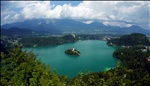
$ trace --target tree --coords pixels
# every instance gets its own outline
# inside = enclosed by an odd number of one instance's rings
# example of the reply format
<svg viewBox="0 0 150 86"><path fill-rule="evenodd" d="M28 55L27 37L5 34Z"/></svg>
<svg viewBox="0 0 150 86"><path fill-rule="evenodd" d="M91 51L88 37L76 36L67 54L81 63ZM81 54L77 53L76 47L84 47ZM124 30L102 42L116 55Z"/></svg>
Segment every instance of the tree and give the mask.
<svg viewBox="0 0 150 86"><path fill-rule="evenodd" d="M1 63L1 80L0 84L3 85L7 86L10 85L20 85L18 86L25 85L43 85L60 86L64 86L65 84L61 82L60 81L58 75L50 72L50 67L48 66L44 66L46 65L42 63L38 60L36 60L36 55L31 51L32 52L22 51L23 50L19 47L18 47L14 49L13 49L10 51L9 51L8 55L1 53L2 60Z"/></svg>

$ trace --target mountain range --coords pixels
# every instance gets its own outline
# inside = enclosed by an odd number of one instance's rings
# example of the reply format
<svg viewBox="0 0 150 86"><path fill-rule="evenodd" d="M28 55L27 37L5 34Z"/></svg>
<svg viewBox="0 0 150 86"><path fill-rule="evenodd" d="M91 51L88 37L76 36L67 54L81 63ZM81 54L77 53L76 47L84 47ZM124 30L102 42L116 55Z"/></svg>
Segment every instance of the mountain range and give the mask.
<svg viewBox="0 0 150 86"><path fill-rule="evenodd" d="M129 27L121 27L108 25L108 26L103 24L103 23L96 21L92 22L88 24L87 24L83 22L78 20L68 19L31 19L33 20L28 20L21 22L17 22L9 24L5 24L1 26L1 29L8 29L16 27L18 28L31 30L34 31L40 31L47 32L55 34L58 33L93 33L102 34L100 33L105 34L123 34L138 33L142 33L148 35L150 34L150 32L149 31L142 28L138 26L134 25L133 25Z"/></svg>

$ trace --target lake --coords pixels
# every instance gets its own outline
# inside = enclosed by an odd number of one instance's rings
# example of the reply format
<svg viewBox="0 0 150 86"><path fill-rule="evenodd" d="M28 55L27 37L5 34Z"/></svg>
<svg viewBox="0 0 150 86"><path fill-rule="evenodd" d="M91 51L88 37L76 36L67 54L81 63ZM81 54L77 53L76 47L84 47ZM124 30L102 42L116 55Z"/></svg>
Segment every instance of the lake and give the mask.
<svg viewBox="0 0 150 86"><path fill-rule="evenodd" d="M113 58L112 56L113 52L118 48L112 47L107 45L105 41L97 40L84 40L73 43L70 43L54 46L41 47L27 48L23 48L26 49L29 51L34 50L32 51L36 54L38 54L37 59L41 59L41 61L47 65L50 65L51 70L53 70L55 68L58 74L65 75L66 75L71 78L72 78L78 75L79 71L80 72L86 73L87 71L96 72L109 70L110 68L114 68L116 67L117 59ZM80 54L82 55L78 56L66 55L64 51L73 47L82 53Z"/></svg>

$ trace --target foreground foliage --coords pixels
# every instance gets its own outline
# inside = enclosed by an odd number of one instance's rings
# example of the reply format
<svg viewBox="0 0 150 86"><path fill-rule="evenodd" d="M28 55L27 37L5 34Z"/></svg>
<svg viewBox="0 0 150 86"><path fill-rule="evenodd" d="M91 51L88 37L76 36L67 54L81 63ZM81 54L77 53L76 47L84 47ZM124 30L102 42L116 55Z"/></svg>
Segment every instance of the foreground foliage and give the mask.
<svg viewBox="0 0 150 86"><path fill-rule="evenodd" d="M36 60L36 56L31 52L27 53L26 51L22 51L21 48L16 48L12 50L10 50L8 55L1 53L1 85L8 86L8 85L12 85L17 86L15 85L21 86L25 86L29 85L33 86L42 85L47 86L45 85L59 86L63 86L63 85L62 81L61 83L58 76L57 75L57 74L50 72L50 67L48 66L46 66L38 60Z"/></svg>
<svg viewBox="0 0 150 86"><path fill-rule="evenodd" d="M18 47L11 50L10 50L8 54L3 54L5 53L1 52L1 72L0 76L1 78L0 85L3 86L10 86L8 85L17 86L35 86L39 85L44 86L132 86L130 85L137 86L148 86L150 83L150 76L145 67L145 63L147 63L147 60L146 62L145 57L147 57L147 53L138 52L138 54L134 54L137 52L133 50L120 49L118 50L114 53L114 56L118 57L122 60L122 64L121 62L119 62L116 64L116 68L105 72L100 72L90 73L84 74L80 72L78 76L73 79L70 79L64 76L62 76L58 75L55 71L53 72L50 71L50 66L47 66L42 63L38 60L36 60L36 55L31 51L32 52L22 51L23 50L19 47ZM124 52L125 54L121 56L119 56L120 54L120 52ZM135 58L136 56L136 60Z"/></svg>

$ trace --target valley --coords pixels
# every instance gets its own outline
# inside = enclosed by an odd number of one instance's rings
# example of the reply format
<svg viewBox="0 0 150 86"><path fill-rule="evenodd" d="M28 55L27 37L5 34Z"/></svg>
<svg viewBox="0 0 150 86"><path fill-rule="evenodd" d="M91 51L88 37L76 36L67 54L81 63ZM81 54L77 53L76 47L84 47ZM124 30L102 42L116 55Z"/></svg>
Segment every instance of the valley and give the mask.
<svg viewBox="0 0 150 86"><path fill-rule="evenodd" d="M26 1L17 1L1 0L1 28L0 43L1 47L0 52L1 53L0 58L0 71L1 69L0 78L0 86L149 86L150 84L150 17L150 2L146 0L142 1L102 1L70 0L62 1L52 0L48 1L44 0L32 1L24 0Z"/></svg>
<svg viewBox="0 0 150 86"><path fill-rule="evenodd" d="M130 85L132 84L137 85L142 84L146 85L150 83L149 82L150 63L148 59L150 55L150 49L144 47L149 45L143 43L150 43L145 41L140 42L140 46L136 41L146 40L150 42L150 39L143 34L134 33L127 35L120 36L112 35L84 35L78 34L77 36L73 34L72 35L56 36L48 42L55 40L60 40L60 38L66 38L69 42L64 42L64 44L59 44L54 45L48 44L50 46L41 45L43 46L32 46L32 43L30 47L22 48L19 43L20 40L26 38L20 38L14 39L3 36L3 39L1 41L1 46L3 46L1 53L1 64L6 66L2 66L1 69L3 71L1 75L3 77L1 83L4 85L10 85L8 83L21 84L28 85L32 78L39 82L35 84L44 84L44 81L51 80L51 83L46 83L52 85L63 85L67 86L74 85L100 85L98 84L105 85L112 85L116 86L118 83L122 85ZM82 53L79 57L74 56L66 55L64 51L69 48L74 46ZM119 45L123 45L119 42L122 37L129 40L131 36L134 39L131 43L121 42L131 46L124 46L126 47L121 46L121 47L116 44L116 49L113 45L109 45L110 41L114 43L119 43ZM44 42L49 40L43 40L50 37L43 37L45 38L39 37L37 40L30 37L31 43L36 40L36 44L40 39ZM41 77L41 76L46 78L44 80L40 79L36 79L36 77ZM25 39L23 43L27 44L27 41L30 45L30 41L26 40ZM25 77L19 76L24 74L28 76ZM75 39L75 37L79 38L75 41L70 41ZM133 47L132 43L137 43ZM7 82L5 75L7 74ZM23 68L22 72L19 70ZM26 69L30 71L25 72ZM14 70L12 72L7 70ZM147 51L143 51L144 48ZM13 80L10 78L12 76ZM37 71L33 72L32 70ZM11 63L11 67L9 66ZM21 82L19 83L18 80ZM58 41L53 41L56 42Z"/></svg>

